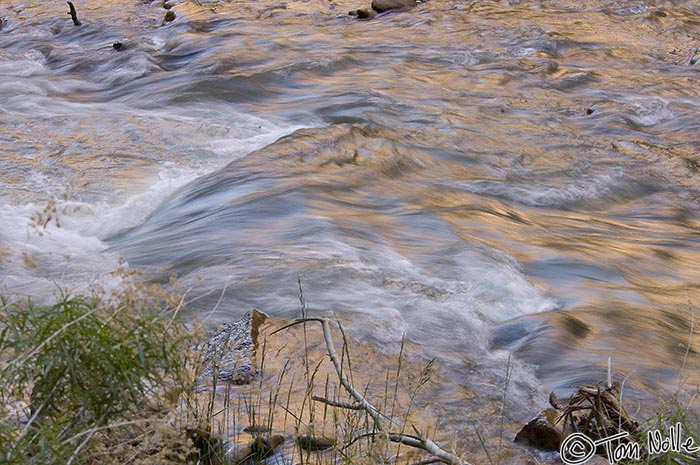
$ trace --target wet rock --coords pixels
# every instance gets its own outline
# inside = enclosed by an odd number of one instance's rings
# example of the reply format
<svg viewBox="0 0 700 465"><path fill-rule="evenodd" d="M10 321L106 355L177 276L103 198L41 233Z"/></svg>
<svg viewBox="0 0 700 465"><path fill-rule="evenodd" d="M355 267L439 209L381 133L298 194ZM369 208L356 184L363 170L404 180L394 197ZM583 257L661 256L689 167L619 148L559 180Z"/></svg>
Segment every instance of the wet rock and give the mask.
<svg viewBox="0 0 700 465"><path fill-rule="evenodd" d="M359 10L354 10L349 12L350 15L356 16L360 19L368 19L373 17L376 16L377 12L373 10L369 9L357 9Z"/></svg>
<svg viewBox="0 0 700 465"><path fill-rule="evenodd" d="M280 435L273 435L268 438L258 436L251 443L249 447L250 452L249 456L255 460L262 460L274 454L274 450L284 442L284 437Z"/></svg>
<svg viewBox="0 0 700 465"><path fill-rule="evenodd" d="M167 11L164 17L164 22L171 22L175 20L176 19L176 15L174 11L170 10L168 11Z"/></svg>
<svg viewBox="0 0 700 465"><path fill-rule="evenodd" d="M550 404L555 408L548 408L543 410L517 433L515 441L527 444L542 450L558 451L565 439L574 432L583 433L592 443L625 431L625 437L619 438L619 443L641 442L641 435L638 423L627 414L620 401L620 382L609 382L603 389L601 384L581 387L576 390L566 405L562 406L554 393L550 394ZM589 449L591 458L594 453L605 456L607 448L600 446L596 449ZM578 450L579 443L575 447L570 443L567 454Z"/></svg>
<svg viewBox="0 0 700 465"><path fill-rule="evenodd" d="M208 342L199 348L204 354L204 368L199 378L206 377L239 385L252 383L258 373L254 359L258 344L259 329L267 318L265 314L254 309L250 312L246 313L242 319L230 324L226 324L211 336Z"/></svg>
<svg viewBox="0 0 700 465"><path fill-rule="evenodd" d="M401 9L414 7L418 4L416 0L373 0L371 4L371 8L375 11L379 13L385 12L387 11Z"/></svg>
<svg viewBox="0 0 700 465"><path fill-rule="evenodd" d="M277 448L284 443L284 437L281 435L260 435L254 437L252 441L248 444L239 442L234 446L229 448L225 455L226 459L225 463L229 464L238 464L236 465L248 464L252 465L261 463L266 459L275 454Z"/></svg>
<svg viewBox="0 0 700 465"><path fill-rule="evenodd" d="M296 440L300 448L309 451L316 451L328 449L334 446L335 442L332 440L327 438L314 436L307 434L299 435Z"/></svg>
<svg viewBox="0 0 700 465"><path fill-rule="evenodd" d="M553 408L547 408L542 411L519 431L515 438L516 442L527 444L541 450L554 451L558 451L562 440L561 433L561 429L556 427L555 424L560 414L559 411Z"/></svg>
<svg viewBox="0 0 700 465"><path fill-rule="evenodd" d="M196 451L192 453L189 458L193 461L196 459L212 465L224 465L221 458L226 456L223 446L224 445L217 435L213 434L211 430L211 425L202 425L192 428L187 428L186 433Z"/></svg>
<svg viewBox="0 0 700 465"><path fill-rule="evenodd" d="M112 48L117 51L120 51L124 49L125 48L123 43L119 41L117 41L112 44Z"/></svg>

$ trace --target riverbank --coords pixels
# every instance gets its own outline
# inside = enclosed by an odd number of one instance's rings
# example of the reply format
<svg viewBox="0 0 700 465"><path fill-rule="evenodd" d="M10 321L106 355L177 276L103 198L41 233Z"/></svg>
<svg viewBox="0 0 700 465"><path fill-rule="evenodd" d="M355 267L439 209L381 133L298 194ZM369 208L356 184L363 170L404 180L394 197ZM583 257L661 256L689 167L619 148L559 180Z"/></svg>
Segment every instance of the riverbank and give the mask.
<svg viewBox="0 0 700 465"><path fill-rule="evenodd" d="M449 464L561 464L549 446L543 447L547 432L530 425L529 440L541 449L515 444L505 400L509 385L520 381L507 378L499 418L498 440L482 429L486 423L471 422L456 430L447 425L439 399L441 390L458 388L441 375L445 368L420 356L420 351L407 342L398 354L383 353L352 338L337 320L324 321L309 316L306 323L269 317L256 311L205 336L194 334L192 324L185 326L176 315L180 308L156 307L152 298L134 300L133 296L107 300L66 296L52 307L35 307L25 303L4 303L0 313L0 394L4 407L0 412L0 458L7 464L122 463L202 464L295 463L330 464L342 460L349 463L414 463L431 457ZM640 444L650 430L649 440L656 448L628 464L693 463L695 449L679 450L680 444L698 440L697 417L680 403L682 392L640 428L625 416L634 440ZM565 413L549 419L552 431L564 429L570 415L583 422L578 401L572 399L566 409L553 400L552 404ZM677 434L667 449L661 442L669 429ZM614 402L619 402L622 385L617 384ZM595 394L596 389L581 388L577 393ZM587 463L604 463L592 455ZM586 420L588 426L596 419L591 413ZM610 411L598 410L598 415L613 415ZM485 393L463 393L465 398Z"/></svg>

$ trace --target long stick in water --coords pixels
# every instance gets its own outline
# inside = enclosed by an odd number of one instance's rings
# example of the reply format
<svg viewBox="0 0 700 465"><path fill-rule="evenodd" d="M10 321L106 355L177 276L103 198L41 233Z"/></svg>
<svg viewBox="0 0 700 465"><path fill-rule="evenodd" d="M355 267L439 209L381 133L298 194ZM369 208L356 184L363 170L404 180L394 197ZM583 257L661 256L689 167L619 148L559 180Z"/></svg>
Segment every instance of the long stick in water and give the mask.
<svg viewBox="0 0 700 465"><path fill-rule="evenodd" d="M75 8L72 2L68 1L66 2L69 6L70 10L68 14L70 14L73 22L76 26L80 26L81 24L77 17L77 13Z"/></svg>

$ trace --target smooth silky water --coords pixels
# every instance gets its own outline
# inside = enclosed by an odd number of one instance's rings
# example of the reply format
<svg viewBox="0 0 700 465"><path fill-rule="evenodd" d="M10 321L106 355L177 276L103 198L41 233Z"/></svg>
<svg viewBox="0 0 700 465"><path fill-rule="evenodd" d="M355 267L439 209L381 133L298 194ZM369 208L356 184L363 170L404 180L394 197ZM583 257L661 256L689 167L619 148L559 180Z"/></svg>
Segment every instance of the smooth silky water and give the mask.
<svg viewBox="0 0 700 465"><path fill-rule="evenodd" d="M429 1L412 10L358 22L346 13L364 4L347 0L198 2L176 5L177 20L164 24L161 2L87 0L75 3L83 26L73 26L65 5L4 0L0 13L7 20L0 31L0 280L4 295L27 295L44 303L63 290L118 285L112 273L123 262L148 280L166 282L174 272L195 302L188 310L216 321L232 320L253 307L282 318L299 316L298 277L313 314L337 314L353 335L385 352L397 352L403 334L453 382L435 396L444 404L444 427L473 432L471 422L484 423L487 434L496 435L509 353L515 354L505 414L515 425L543 406L551 389L565 395L575 386L604 380L609 356L632 409L647 413L679 389L695 389L700 381L700 340L690 333L700 300L699 118L700 104L695 48L700 46L700 5L691 1Z"/></svg>

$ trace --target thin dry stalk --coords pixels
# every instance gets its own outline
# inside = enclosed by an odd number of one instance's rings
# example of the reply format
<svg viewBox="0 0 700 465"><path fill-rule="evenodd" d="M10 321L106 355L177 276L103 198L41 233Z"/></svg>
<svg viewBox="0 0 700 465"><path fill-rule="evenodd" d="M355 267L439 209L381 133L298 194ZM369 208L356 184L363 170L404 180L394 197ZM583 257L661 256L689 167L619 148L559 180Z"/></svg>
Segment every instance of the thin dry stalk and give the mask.
<svg viewBox="0 0 700 465"><path fill-rule="evenodd" d="M431 440L401 433L389 433L384 430L382 420L383 414L369 402L360 392L356 390L343 371L343 367L334 345L330 325L331 321L326 318L301 318L274 331L273 335L283 330L296 325L312 322L320 323L322 328L327 350L341 384L345 389L355 400L357 405L373 419L375 429L380 433L386 434L390 441L423 450L431 454L440 461L449 465L471 465L467 462L463 461L458 457L444 450Z"/></svg>

